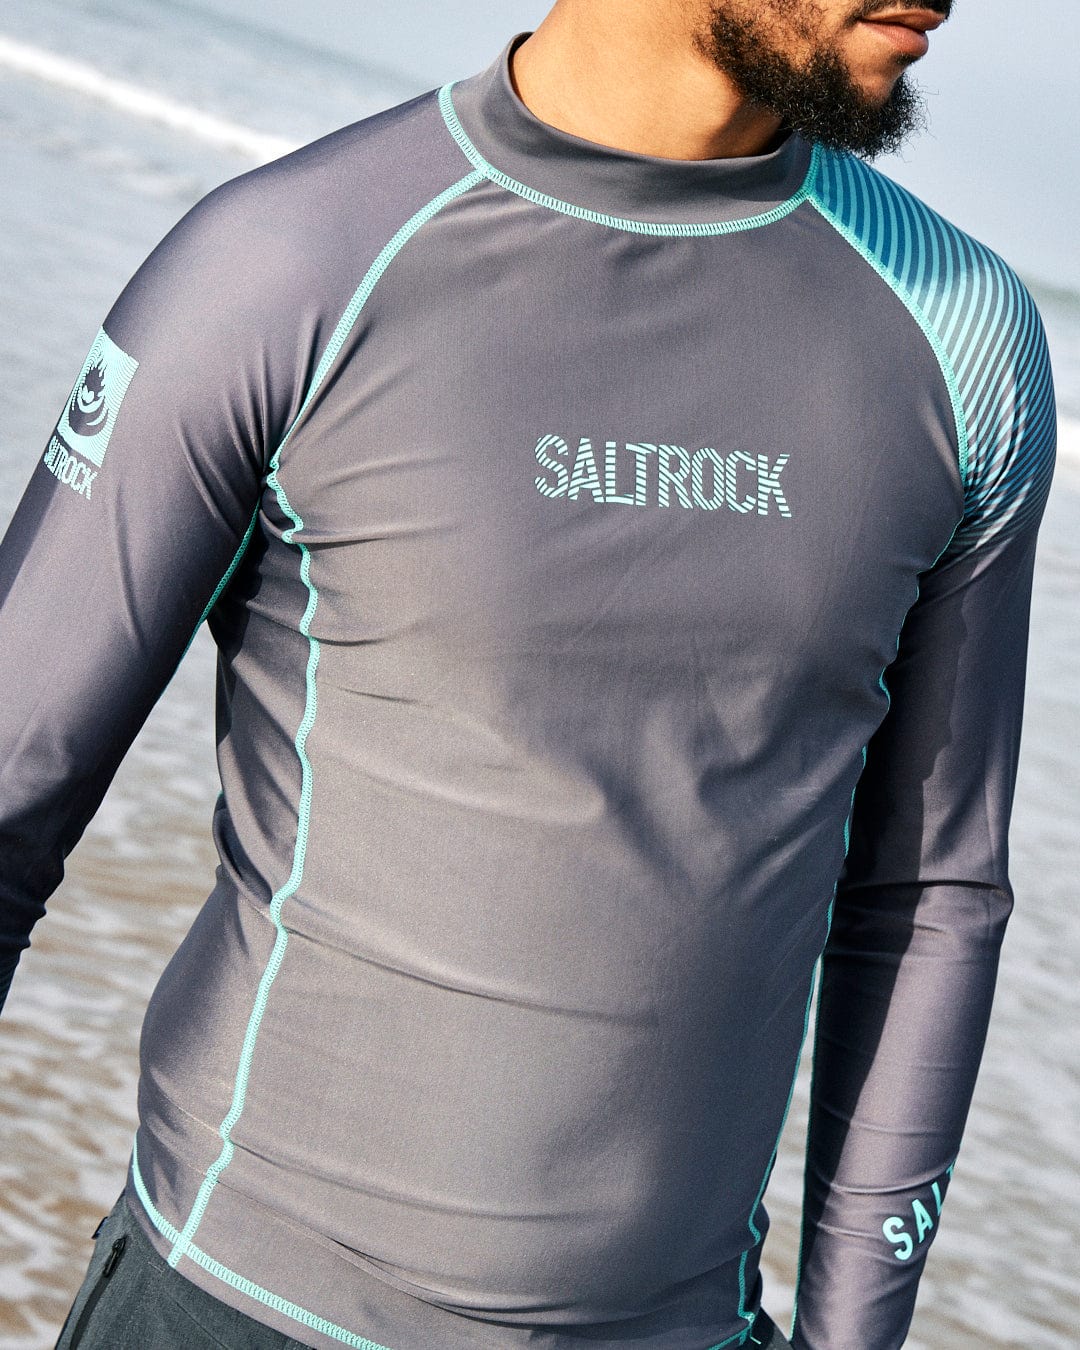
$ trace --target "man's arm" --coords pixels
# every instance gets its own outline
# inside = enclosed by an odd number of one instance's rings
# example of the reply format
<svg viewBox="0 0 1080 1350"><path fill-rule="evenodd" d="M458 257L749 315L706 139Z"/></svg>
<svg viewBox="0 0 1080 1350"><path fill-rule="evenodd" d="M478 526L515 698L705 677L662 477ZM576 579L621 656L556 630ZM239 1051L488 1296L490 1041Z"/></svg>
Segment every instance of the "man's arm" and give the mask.
<svg viewBox="0 0 1080 1350"><path fill-rule="evenodd" d="M849 855L839 886L824 960L815 1049L800 1278L793 1342L797 1350L890 1350L903 1344L913 1312L917 1286L956 1160L987 1029L1000 945L1012 902L1007 872L1007 835L1019 746L1032 570L1037 530L1053 457L1054 413L1044 341L1036 320L1019 332L1012 360L999 366L1000 389L987 391L981 441L973 441L965 517L949 550L927 576L903 630L897 659L886 675L891 709L871 744L855 800Z"/></svg>
<svg viewBox="0 0 1080 1350"><path fill-rule="evenodd" d="M252 175L212 194L177 226L144 264L110 312L44 451L0 550L0 1004L31 929L63 874L64 858L80 837L126 751L250 536L270 454L297 411L307 369L301 269L289 250L289 237L259 205L260 183Z"/></svg>

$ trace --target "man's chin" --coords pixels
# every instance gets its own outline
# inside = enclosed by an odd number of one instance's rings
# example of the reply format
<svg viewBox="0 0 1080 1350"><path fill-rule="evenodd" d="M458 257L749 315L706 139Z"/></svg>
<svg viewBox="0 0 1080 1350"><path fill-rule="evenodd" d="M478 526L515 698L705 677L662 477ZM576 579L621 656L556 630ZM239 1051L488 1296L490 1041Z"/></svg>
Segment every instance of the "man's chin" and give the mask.
<svg viewBox="0 0 1080 1350"><path fill-rule="evenodd" d="M830 148L851 152L867 160L896 151L925 124L925 105L918 87L906 76L901 76L885 99L875 99L861 93L854 85L850 85L848 98L838 98L819 107L812 106L797 128L806 137Z"/></svg>
<svg viewBox="0 0 1080 1350"><path fill-rule="evenodd" d="M829 148L852 152L868 160L897 149L925 123L922 95L906 73L899 76L884 96L876 97L859 86L837 49L822 46L805 64L795 65L769 41L769 31L751 20L717 8L709 30L699 39L699 49L753 102L777 115L784 125Z"/></svg>
<svg viewBox="0 0 1080 1350"><path fill-rule="evenodd" d="M796 131L809 140L834 150L851 153L868 160L896 151L925 124L924 101L918 88L906 76L899 79L885 98L877 99L863 93L850 81L840 83L834 79L802 90L791 84L771 95L768 89L755 90L751 97L761 106L779 116L787 129Z"/></svg>

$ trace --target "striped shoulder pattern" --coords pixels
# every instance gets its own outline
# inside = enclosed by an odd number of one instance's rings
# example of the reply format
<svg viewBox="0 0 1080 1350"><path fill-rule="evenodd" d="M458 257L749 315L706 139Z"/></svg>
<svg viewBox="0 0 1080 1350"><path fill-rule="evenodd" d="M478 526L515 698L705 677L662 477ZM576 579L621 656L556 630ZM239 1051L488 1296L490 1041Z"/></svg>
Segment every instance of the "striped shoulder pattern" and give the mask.
<svg viewBox="0 0 1080 1350"><path fill-rule="evenodd" d="M1051 372L1042 324L1032 299L1018 278L997 255L948 223L905 190L852 155L822 152L810 201L895 292L921 327L939 362L953 406L966 508L947 552L954 557L998 537L1014 534L1040 516L1052 473L1056 441L1056 419Z"/></svg>

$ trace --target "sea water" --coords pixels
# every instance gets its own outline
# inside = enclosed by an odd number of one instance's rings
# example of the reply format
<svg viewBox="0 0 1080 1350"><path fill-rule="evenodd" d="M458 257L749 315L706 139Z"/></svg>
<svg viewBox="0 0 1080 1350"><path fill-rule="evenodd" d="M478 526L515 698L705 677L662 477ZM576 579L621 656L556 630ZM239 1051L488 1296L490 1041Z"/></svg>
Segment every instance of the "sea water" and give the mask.
<svg viewBox="0 0 1080 1350"><path fill-rule="evenodd" d="M0 521L12 511L101 320L128 275L180 215L208 189L265 158L418 92L411 80L160 0L5 0L0 19ZM1080 793L1080 296L1034 284L1051 339L1062 414L1062 461L1042 537L1034 604L1028 711L1013 838L1017 906L1006 944L993 1023L962 1153L923 1284L910 1344L913 1350L986 1350L986 1346L1064 1350L1077 1344L1080 1310L1080 1108L1078 852L1075 831ZM51 1344L90 1254L90 1233L121 1187L133 1129L139 1024L153 985L209 888L214 866L208 825L216 790L212 722L213 650L204 635L197 641L130 754L80 847L18 973L0 1029L0 1350L43 1350ZM805 1064L767 1199L773 1225L764 1251L768 1304L780 1320L789 1312L794 1278L808 1077Z"/></svg>

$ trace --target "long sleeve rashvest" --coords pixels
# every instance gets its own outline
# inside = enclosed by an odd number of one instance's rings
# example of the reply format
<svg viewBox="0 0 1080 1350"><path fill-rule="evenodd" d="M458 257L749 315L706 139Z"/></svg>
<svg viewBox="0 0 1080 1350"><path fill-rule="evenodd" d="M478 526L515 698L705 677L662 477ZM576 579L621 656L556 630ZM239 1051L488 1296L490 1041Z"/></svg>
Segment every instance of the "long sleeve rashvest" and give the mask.
<svg viewBox="0 0 1080 1350"><path fill-rule="evenodd" d="M1001 260L862 162L792 137L762 157L694 163L647 158L588 143L538 122L515 97L505 55L484 73L343 130L209 194L160 244L108 314L1 549L0 959L6 981L108 779L204 617L219 648L217 883L152 997L142 1034L138 1129L128 1191L156 1247L192 1282L312 1346L458 1350L604 1345L703 1350L744 1343L757 1305L766 1190L823 952L796 1341L797 1350L891 1350L902 1343L955 1160L983 1041L1009 895L1006 837L1019 737L1032 554L1053 455L1054 409L1044 341L1030 298Z"/></svg>

